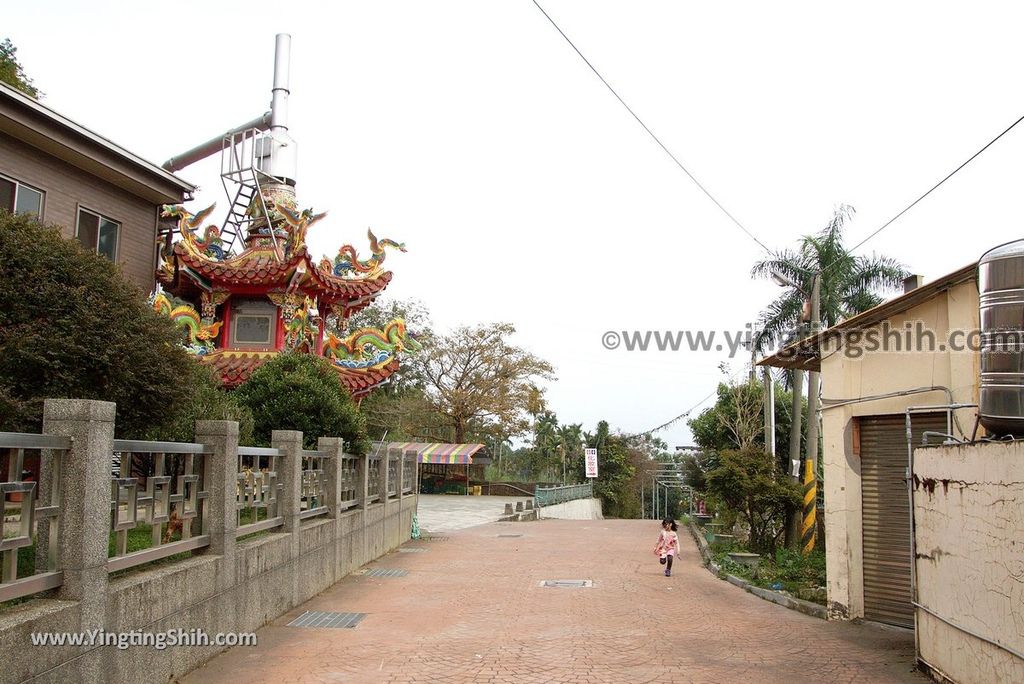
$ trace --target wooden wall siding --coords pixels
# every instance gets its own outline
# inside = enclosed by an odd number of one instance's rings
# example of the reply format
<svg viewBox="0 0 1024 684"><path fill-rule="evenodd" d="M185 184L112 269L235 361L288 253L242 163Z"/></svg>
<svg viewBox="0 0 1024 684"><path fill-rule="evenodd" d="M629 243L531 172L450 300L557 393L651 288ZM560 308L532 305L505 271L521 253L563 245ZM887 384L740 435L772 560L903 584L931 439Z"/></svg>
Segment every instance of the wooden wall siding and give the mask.
<svg viewBox="0 0 1024 684"><path fill-rule="evenodd" d="M0 132L0 173L45 191L43 222L59 224L67 237L74 238L78 206L83 207L121 223L118 245L117 259L125 275L148 294L155 285L154 268L155 264L156 206L78 168Z"/></svg>

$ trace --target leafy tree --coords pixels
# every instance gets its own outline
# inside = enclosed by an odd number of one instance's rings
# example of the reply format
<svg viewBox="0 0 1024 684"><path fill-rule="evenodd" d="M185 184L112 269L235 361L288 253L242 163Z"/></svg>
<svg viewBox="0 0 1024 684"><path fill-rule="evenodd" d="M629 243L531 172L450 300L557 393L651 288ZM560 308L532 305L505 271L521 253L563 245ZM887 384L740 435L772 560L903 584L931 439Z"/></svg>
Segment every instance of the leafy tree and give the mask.
<svg viewBox="0 0 1024 684"><path fill-rule="evenodd" d="M537 380L553 379L553 368L548 362L513 344L507 339L516 331L510 323L460 327L449 335L437 337L423 357L423 374L426 397L432 408L451 427L454 442L462 443L471 430L482 431L498 426L504 436L522 435L529 428L528 413L536 406Z"/></svg>
<svg viewBox="0 0 1024 684"><path fill-rule="evenodd" d="M759 449L749 448L741 450L728 450L721 453L719 466L707 474L706 483L710 493L743 518L749 530L750 547L758 553L773 553L780 537L784 533L789 510L801 502L800 489L785 477L779 475L769 455Z"/></svg>
<svg viewBox="0 0 1024 684"><path fill-rule="evenodd" d="M63 239L57 226L43 226L33 219L0 211L0 348L0 430L38 430L44 398L65 397L111 401L117 403L117 436L136 439L175 435L191 439L193 432L181 423L199 394L210 409L221 400L228 402L217 410L230 411L230 404L210 376L197 373L195 361L178 345L179 333L168 319L151 311L142 292L124 278L118 267L103 257L82 248L77 241Z"/></svg>
<svg viewBox="0 0 1024 684"><path fill-rule="evenodd" d="M35 99L41 98L42 94L34 85L32 79L27 76L22 66L16 58L17 49L8 37L0 43L0 80Z"/></svg>
<svg viewBox="0 0 1024 684"><path fill-rule="evenodd" d="M302 430L306 448L314 448L319 436L343 437L352 453L365 453L369 450L365 421L339 377L327 360L310 354L283 353L262 365L235 391L239 402L250 410L254 418L253 434L256 444L269 445L272 431L276 429Z"/></svg>
<svg viewBox="0 0 1024 684"><path fill-rule="evenodd" d="M403 319L408 333L427 349L431 346L434 335L429 311L424 303L418 299L396 300L378 300L378 301L350 317L347 328L349 333L362 328L370 328L383 329L387 324L396 319ZM373 396L381 395L396 396L411 388L423 388L423 367L425 352L407 353L402 355L400 371L393 375L387 384L373 392ZM335 331L343 337L345 332Z"/></svg>
<svg viewBox="0 0 1024 684"><path fill-rule="evenodd" d="M688 421L696 445L700 447L706 458L714 460L719 452L730 449L740 449L741 445L728 426L737 424L737 397L741 405L746 407L755 406L759 412L756 419L757 432L747 445L765 449L763 433L763 409L764 387L758 383L742 383L732 386L725 383L719 383L716 403ZM777 466L781 472L787 472L792 414L791 404L792 398L791 392L776 384L775 393L775 437L778 460Z"/></svg>

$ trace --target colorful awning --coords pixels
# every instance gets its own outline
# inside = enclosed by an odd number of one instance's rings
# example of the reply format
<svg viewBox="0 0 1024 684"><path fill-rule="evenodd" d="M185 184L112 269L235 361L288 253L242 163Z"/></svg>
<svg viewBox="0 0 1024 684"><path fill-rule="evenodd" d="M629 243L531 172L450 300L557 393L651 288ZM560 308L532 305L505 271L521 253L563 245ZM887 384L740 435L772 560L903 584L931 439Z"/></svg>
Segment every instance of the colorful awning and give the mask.
<svg viewBox="0 0 1024 684"><path fill-rule="evenodd" d="M393 442L388 444L388 449L399 449L403 454L414 450L417 454L419 463L460 464L472 464L472 456L485 447L483 444L458 444L436 443L403 443Z"/></svg>

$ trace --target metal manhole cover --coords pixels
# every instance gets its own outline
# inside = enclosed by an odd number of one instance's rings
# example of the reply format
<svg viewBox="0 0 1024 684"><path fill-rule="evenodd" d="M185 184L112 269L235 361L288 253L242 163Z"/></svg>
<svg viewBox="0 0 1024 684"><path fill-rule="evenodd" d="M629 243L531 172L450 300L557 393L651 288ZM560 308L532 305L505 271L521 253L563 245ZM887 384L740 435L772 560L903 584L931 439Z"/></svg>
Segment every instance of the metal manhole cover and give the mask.
<svg viewBox="0 0 1024 684"><path fill-rule="evenodd" d="M407 575L407 571L403 569L392 569L374 568L376 569L371 569L364 572L364 576L373 577L402 577Z"/></svg>
<svg viewBox="0 0 1024 684"><path fill-rule="evenodd" d="M425 548L413 547L409 547L407 548L399 548L397 552L406 553L412 553L425 552L426 550Z"/></svg>
<svg viewBox="0 0 1024 684"><path fill-rule="evenodd" d="M539 586L544 587L578 588L584 588L593 587L593 580L571 579L569 580L542 580Z"/></svg>
<svg viewBox="0 0 1024 684"><path fill-rule="evenodd" d="M313 628L354 628L368 615L365 613L355 613L347 612L343 613L319 611L307 611L286 625L290 627Z"/></svg>
<svg viewBox="0 0 1024 684"><path fill-rule="evenodd" d="M521 537L524 535L520 534L498 534L497 537L502 538L516 538Z"/></svg>

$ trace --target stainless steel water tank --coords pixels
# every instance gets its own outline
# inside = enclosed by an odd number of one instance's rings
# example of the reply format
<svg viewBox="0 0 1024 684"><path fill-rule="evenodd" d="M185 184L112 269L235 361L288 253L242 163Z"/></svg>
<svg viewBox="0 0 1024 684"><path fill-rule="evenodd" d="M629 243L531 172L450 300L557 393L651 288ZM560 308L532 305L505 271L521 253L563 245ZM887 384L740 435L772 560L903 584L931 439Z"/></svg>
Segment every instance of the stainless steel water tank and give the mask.
<svg viewBox="0 0 1024 684"><path fill-rule="evenodd" d="M1024 307L1024 240L1017 240L997 247L985 253L979 261L979 282L981 337L980 419L983 426L996 436L1024 436Z"/></svg>

